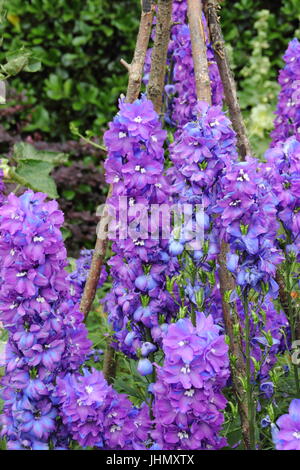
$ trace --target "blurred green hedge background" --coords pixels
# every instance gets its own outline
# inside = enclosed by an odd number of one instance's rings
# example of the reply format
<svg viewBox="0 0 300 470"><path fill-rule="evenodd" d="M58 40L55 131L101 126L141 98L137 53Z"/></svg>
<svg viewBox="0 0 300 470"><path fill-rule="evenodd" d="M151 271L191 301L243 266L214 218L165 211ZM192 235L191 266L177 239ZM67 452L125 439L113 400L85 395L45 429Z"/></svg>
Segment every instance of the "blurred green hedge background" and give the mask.
<svg viewBox="0 0 300 470"><path fill-rule="evenodd" d="M5 0L4 5L7 11L7 20L0 25L0 37L4 36L0 54L0 64L7 52L23 46L30 48L42 64L41 70L34 74L23 72L10 81L10 91L7 105L0 106L0 155L8 153L12 144L21 139L34 143L37 147L63 151L70 153L69 173L59 170L56 175L62 208L68 212L69 219L66 236L70 238L84 211L86 228L77 233L77 245L92 245L95 203L101 202L101 197L94 197L98 189L96 175L104 155L81 142L77 144L70 130L71 124L83 134L90 129L90 135L101 136L106 125L116 111L117 98L126 90L127 76L125 69L120 65L121 56L130 63L136 37L140 12L139 0L121 0L117 2L110 0ZM300 0L223 0L221 13L223 28L238 86L241 103L255 152L260 156L268 144L278 90L277 76L282 63L282 56L290 39L299 35Z"/></svg>

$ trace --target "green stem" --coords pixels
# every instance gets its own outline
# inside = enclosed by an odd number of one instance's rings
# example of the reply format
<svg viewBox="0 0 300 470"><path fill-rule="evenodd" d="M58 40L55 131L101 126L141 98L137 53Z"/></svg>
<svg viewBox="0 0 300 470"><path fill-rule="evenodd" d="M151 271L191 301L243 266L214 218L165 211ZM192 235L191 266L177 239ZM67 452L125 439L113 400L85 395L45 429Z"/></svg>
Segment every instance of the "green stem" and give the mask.
<svg viewBox="0 0 300 470"><path fill-rule="evenodd" d="M297 339L295 325L295 321L292 303L291 300L291 287L290 283L291 271L291 265L292 264L287 261L285 262L286 272L286 287L287 291L288 313L288 317L290 325L291 330L291 334L292 344ZM296 391L297 398L300 398L300 384L299 379L298 366L295 364L293 364L294 377L295 381Z"/></svg>
<svg viewBox="0 0 300 470"><path fill-rule="evenodd" d="M95 142L84 136L78 132L77 132L73 134L76 135L82 139L84 141L90 145L105 152L107 151L106 147L102 145L98 144Z"/></svg>
<svg viewBox="0 0 300 470"><path fill-rule="evenodd" d="M255 450L255 410L254 401L252 396L251 373L251 359L250 336L250 319L247 294L244 294L243 305L245 317L245 332L246 354L246 366L247 402L249 420L250 448L251 450Z"/></svg>
<svg viewBox="0 0 300 470"><path fill-rule="evenodd" d="M154 394L152 393L150 393L150 402L149 407L150 417L153 422L154 417L153 412L153 406ZM147 341L153 343L153 341L150 328L145 328L146 332L146 337ZM156 370L154 366L153 365L153 370L151 376L151 383L155 383L156 381ZM155 360L155 356L153 351L149 356L149 359L151 362L153 364Z"/></svg>
<svg viewBox="0 0 300 470"><path fill-rule="evenodd" d="M191 321L194 327L196 327L196 317L195 308L192 304L191 313Z"/></svg>

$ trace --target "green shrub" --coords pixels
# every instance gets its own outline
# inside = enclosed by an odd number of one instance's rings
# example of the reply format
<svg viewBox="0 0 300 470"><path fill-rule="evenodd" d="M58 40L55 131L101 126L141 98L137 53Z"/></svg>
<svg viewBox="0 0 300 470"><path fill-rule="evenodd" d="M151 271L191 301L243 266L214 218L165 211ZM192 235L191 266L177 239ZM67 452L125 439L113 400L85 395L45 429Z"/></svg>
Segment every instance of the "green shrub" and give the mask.
<svg viewBox="0 0 300 470"><path fill-rule="evenodd" d="M5 4L8 14L6 23L1 26L4 39L3 49L16 49L22 45L29 47L42 63L42 72L33 76L24 73L10 83L19 91L26 91L29 101L33 106L31 121L24 130L30 132L37 130L50 134L52 140L65 140L69 135L69 124L72 120L80 129L92 129L99 134L100 127L114 114L117 97L125 89L127 78L123 68L119 63L121 56L130 61L137 31L139 18L138 1L128 0L117 2L109 0L58 0L54 1L46 0L6 0Z"/></svg>

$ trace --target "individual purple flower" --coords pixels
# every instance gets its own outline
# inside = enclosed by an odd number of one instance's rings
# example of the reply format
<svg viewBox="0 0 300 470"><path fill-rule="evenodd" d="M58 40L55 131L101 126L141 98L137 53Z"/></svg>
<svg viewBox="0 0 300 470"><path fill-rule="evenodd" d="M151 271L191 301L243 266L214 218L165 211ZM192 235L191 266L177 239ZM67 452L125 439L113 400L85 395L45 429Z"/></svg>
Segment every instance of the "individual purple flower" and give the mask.
<svg viewBox="0 0 300 470"><path fill-rule="evenodd" d="M153 370L153 366L149 359L143 358L139 360L137 367L137 371L143 376L149 375L152 374Z"/></svg>
<svg viewBox="0 0 300 470"><path fill-rule="evenodd" d="M277 420L276 424L273 428L272 437L277 450L300 450L300 399L295 399L291 401L288 414L284 414Z"/></svg>

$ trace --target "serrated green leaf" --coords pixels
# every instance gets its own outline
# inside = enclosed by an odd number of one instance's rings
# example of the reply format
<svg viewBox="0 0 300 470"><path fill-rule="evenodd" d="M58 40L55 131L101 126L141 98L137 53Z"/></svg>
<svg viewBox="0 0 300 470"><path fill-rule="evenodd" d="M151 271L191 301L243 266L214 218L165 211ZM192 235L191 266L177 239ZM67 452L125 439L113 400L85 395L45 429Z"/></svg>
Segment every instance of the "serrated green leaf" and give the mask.
<svg viewBox="0 0 300 470"><path fill-rule="evenodd" d="M34 73L40 70L41 70L41 61L34 57L29 57L27 65L24 67L24 71L32 73Z"/></svg>
<svg viewBox="0 0 300 470"><path fill-rule="evenodd" d="M56 199L58 196L55 181L51 178L50 173L53 168L52 164L45 161L40 161L31 159L33 160L23 160L19 163L18 168L12 173L12 177L15 174L20 184L21 184L32 189L32 190L42 192L47 194L49 198Z"/></svg>
<svg viewBox="0 0 300 470"><path fill-rule="evenodd" d="M28 143L21 142L14 145L13 152L13 158L18 161L29 160L41 161L51 163L52 167L62 164L66 163L68 160L68 156L67 154L48 151L42 151L35 149L35 147Z"/></svg>

